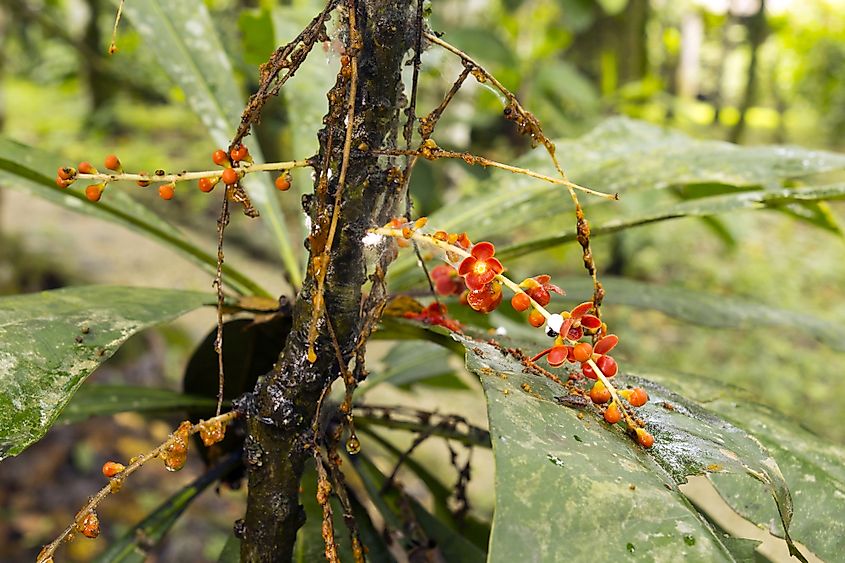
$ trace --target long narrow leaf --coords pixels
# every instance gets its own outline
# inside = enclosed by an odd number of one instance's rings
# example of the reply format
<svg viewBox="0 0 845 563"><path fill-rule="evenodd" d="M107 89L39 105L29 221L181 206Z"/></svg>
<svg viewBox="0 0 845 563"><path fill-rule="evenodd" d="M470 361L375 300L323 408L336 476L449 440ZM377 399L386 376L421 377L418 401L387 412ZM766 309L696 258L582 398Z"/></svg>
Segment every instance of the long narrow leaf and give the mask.
<svg viewBox="0 0 845 563"><path fill-rule="evenodd" d="M134 0L125 4L126 15L143 39L147 48L151 51L173 82L183 90L188 104L206 126L215 146L226 147L239 122L244 100L237 86L231 63L216 31L205 3L200 0L181 0L177 2L166 2L162 0ZM284 218L277 200L276 192L266 174L251 174L244 181L246 189L272 235L277 246L291 283L295 286L301 285L301 274L297 258L288 236ZM245 140L254 159L260 163L263 159L260 149L251 136Z"/></svg>
<svg viewBox="0 0 845 563"><path fill-rule="evenodd" d="M217 400L206 397L186 394L166 389L121 385L88 384L82 387L72 398L60 415L59 422L70 423L96 416L104 416L124 412L158 413L163 412L170 413L189 409L202 408L212 409L216 406Z"/></svg>

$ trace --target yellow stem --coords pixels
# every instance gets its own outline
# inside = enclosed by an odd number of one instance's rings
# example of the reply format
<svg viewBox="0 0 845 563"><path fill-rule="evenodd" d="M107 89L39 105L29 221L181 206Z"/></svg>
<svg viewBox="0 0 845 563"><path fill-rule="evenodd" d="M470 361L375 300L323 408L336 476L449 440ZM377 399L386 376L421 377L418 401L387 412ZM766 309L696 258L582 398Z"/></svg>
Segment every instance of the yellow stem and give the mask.
<svg viewBox="0 0 845 563"><path fill-rule="evenodd" d="M177 174L158 174L104 173L89 174L83 173L77 173L74 179L89 180L98 180L110 182L121 181L148 181L152 183L166 183L216 177L221 176L222 169L216 170L193 172L184 172ZM310 160L295 160L295 161L255 164L243 162L235 169L246 174L265 171L282 171L311 166Z"/></svg>

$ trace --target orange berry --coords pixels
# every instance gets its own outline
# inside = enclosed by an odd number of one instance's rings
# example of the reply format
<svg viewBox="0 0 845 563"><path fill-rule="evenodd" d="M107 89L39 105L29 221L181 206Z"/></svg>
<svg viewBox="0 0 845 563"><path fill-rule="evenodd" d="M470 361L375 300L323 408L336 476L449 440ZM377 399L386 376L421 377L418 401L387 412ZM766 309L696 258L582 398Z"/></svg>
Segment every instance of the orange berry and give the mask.
<svg viewBox="0 0 845 563"><path fill-rule="evenodd" d="M607 408L604 413L604 418L607 422L611 424L615 424L619 422L622 417L621 412L616 403L612 402Z"/></svg>
<svg viewBox="0 0 845 563"><path fill-rule="evenodd" d="M514 309L519 312L522 312L528 309L531 305L530 299L527 294L523 293L515 293L511 300L511 304Z"/></svg>
<svg viewBox="0 0 845 563"><path fill-rule="evenodd" d="M228 168L223 171L221 178L226 185L233 185L237 183L239 179L239 175L237 171L231 168Z"/></svg>
<svg viewBox="0 0 845 563"><path fill-rule="evenodd" d="M577 362L585 362L591 358L593 350L592 345L588 343L579 343L574 346L573 350L573 354L574 358Z"/></svg>
<svg viewBox="0 0 845 563"><path fill-rule="evenodd" d="M93 184L86 187L85 191L85 195L88 200L92 202L96 202L100 200L103 192L105 188L105 184Z"/></svg>
<svg viewBox="0 0 845 563"><path fill-rule="evenodd" d="M125 466L120 463L112 461L107 461L102 467L102 472L104 476L110 478L125 470Z"/></svg>
<svg viewBox="0 0 845 563"><path fill-rule="evenodd" d="M82 520L77 523L77 527L82 534L87 537L93 539L98 537L100 531L98 518L95 512L89 512Z"/></svg>
<svg viewBox="0 0 845 563"><path fill-rule="evenodd" d="M214 163L220 166L226 166L230 164L229 158L225 150L219 149L213 153L212 158Z"/></svg>
<svg viewBox="0 0 845 563"><path fill-rule="evenodd" d="M230 153L229 152L232 161L237 162L249 159L249 152L247 147L243 144L239 144L231 148Z"/></svg>
<svg viewBox="0 0 845 563"><path fill-rule="evenodd" d="M99 171L95 168L87 161L82 161L84 162L80 162L77 168L81 173L88 174L95 174Z"/></svg>
<svg viewBox="0 0 845 563"><path fill-rule="evenodd" d="M73 180L69 180L63 179L59 176L57 176L55 181L58 186L62 188L66 188L70 186L72 184Z"/></svg>
<svg viewBox="0 0 845 563"><path fill-rule="evenodd" d="M287 191L291 186L290 176L286 172L277 177L274 183L276 188L281 191Z"/></svg>
<svg viewBox="0 0 845 563"><path fill-rule="evenodd" d="M214 178L200 178L198 182L198 187L200 191L207 193L213 190L219 180L219 176Z"/></svg>
<svg viewBox="0 0 845 563"><path fill-rule="evenodd" d="M647 431L643 428L636 428L635 430L637 441L641 446L648 449L652 447L654 443L654 437Z"/></svg>
<svg viewBox="0 0 845 563"><path fill-rule="evenodd" d="M631 405L635 407L639 407L645 405L648 401L649 398L647 392L643 388L637 387L632 390L628 400Z"/></svg>
<svg viewBox="0 0 845 563"><path fill-rule="evenodd" d="M122 167L121 168L121 163L118 157L113 154L109 154L105 159L104 164L107 169L114 171L120 171Z"/></svg>
<svg viewBox="0 0 845 563"><path fill-rule="evenodd" d="M593 402L597 404L603 404L609 402L611 398L611 394L601 381L597 381L593 386L590 391L590 397Z"/></svg>
<svg viewBox="0 0 845 563"><path fill-rule="evenodd" d="M174 197L175 193L175 185L172 183L168 184L164 184L160 186L158 192L160 197L165 200L170 200Z"/></svg>
<svg viewBox="0 0 845 563"><path fill-rule="evenodd" d="M59 167L57 173L59 178L66 180L73 179L76 175L76 169L69 167Z"/></svg>
<svg viewBox="0 0 845 563"><path fill-rule="evenodd" d="M545 318L537 309L533 309L529 315L528 320L529 324L535 327L541 327L545 322Z"/></svg>

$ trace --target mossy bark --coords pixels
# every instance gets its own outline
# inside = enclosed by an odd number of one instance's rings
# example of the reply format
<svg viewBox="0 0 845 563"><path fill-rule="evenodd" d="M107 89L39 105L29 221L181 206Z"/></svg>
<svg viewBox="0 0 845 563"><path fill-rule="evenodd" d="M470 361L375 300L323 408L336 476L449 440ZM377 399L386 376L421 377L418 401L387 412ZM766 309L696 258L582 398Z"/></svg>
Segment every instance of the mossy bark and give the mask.
<svg viewBox="0 0 845 563"><path fill-rule="evenodd" d="M308 359L309 329L318 291L318 268L310 267L294 308L293 327L276 367L259 385L252 403L248 404L246 458L249 474L249 491L241 553L243 561L290 561L296 534L306 518L299 502L299 488L304 466L311 455L312 423L322 391L340 375L337 354L326 322L329 317L345 362L353 355L366 316L362 309L363 287L367 279L362 239L368 228L386 223L393 216L402 197L401 176L394 164L363 149L393 146L396 138L404 96L401 75L403 58L414 43L412 0L357 0L356 19L362 42L358 57L358 78L352 141L345 186L338 186L343 154L351 76L341 72L333 89L328 93L329 111L319 135L320 145L319 161L330 171L322 182L318 174L314 193L304 198L304 209L311 216L313 228L307 243L311 264L317 263L327 247L331 247L323 294L326 305L318 323L318 335L314 344L316 362ZM338 190L342 188L337 227L332 243L328 245L328 233Z"/></svg>

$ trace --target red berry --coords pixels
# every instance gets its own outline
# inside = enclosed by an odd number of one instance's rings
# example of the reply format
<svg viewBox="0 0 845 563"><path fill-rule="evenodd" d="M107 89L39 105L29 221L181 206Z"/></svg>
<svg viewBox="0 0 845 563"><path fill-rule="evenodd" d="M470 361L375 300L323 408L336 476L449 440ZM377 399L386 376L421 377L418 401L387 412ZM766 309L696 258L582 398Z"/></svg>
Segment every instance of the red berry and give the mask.
<svg viewBox="0 0 845 563"><path fill-rule="evenodd" d="M57 176L55 181L58 186L62 188L66 188L70 186L73 181L71 180L62 179L60 176Z"/></svg>
<svg viewBox="0 0 845 563"><path fill-rule="evenodd" d="M640 407L646 404L649 398L647 392L643 389L639 387L635 387L628 398L630 404L635 407Z"/></svg>
<svg viewBox="0 0 845 563"><path fill-rule="evenodd" d="M102 472L104 476L110 478L125 470L125 466L123 464L112 461L107 461L102 467Z"/></svg>
<svg viewBox="0 0 845 563"><path fill-rule="evenodd" d="M592 345L588 343L579 343L574 346L573 351L573 356L576 361L581 362L585 362L592 357L593 349Z"/></svg>
<svg viewBox="0 0 845 563"><path fill-rule="evenodd" d="M276 178L275 182L275 186L278 190L283 191L287 191L291 186L290 176L286 173L284 173Z"/></svg>
<svg viewBox="0 0 845 563"><path fill-rule="evenodd" d="M113 154L109 154L105 159L104 164L106 168L113 171L117 171L121 170L121 163L118 157Z"/></svg>
<svg viewBox="0 0 845 563"><path fill-rule="evenodd" d="M213 190L220 178L209 178L200 178L198 182L198 187L200 191L207 193Z"/></svg>
<svg viewBox="0 0 845 563"><path fill-rule="evenodd" d="M237 171L231 168L228 168L223 171L221 178L226 185L233 185L237 183L239 179L239 175Z"/></svg>
<svg viewBox="0 0 845 563"><path fill-rule="evenodd" d="M531 296L532 300L533 299L542 306L548 305L550 301L550 295L548 291L542 286L537 287L530 288L525 291Z"/></svg>
<svg viewBox="0 0 845 563"><path fill-rule="evenodd" d="M100 200L103 192L105 188L105 184L93 184L86 187L85 191L85 195L88 200L92 202L96 202Z"/></svg>
<svg viewBox="0 0 845 563"><path fill-rule="evenodd" d="M158 192L160 197L165 200L170 200L174 197L175 193L175 185L171 183L169 184L164 184L159 187Z"/></svg>
<svg viewBox="0 0 845 563"><path fill-rule="evenodd" d="M596 380L599 378L589 363L585 362L581 366L582 368L582 372L585 377L589 379Z"/></svg>
<svg viewBox="0 0 845 563"><path fill-rule="evenodd" d="M652 447L654 443L654 437L647 431L643 428L636 428L635 432L638 443L643 447L648 449Z"/></svg>
<svg viewBox="0 0 845 563"><path fill-rule="evenodd" d="M82 161L84 162L80 162L77 168L81 173L88 174L96 174L97 170L87 161Z"/></svg>
<svg viewBox="0 0 845 563"><path fill-rule="evenodd" d="M522 312L528 309L531 305L531 301L528 295L524 293L515 293L511 300L511 304L514 309L519 312Z"/></svg>
<svg viewBox="0 0 845 563"><path fill-rule="evenodd" d="M615 402L612 402L607 408L604 413L604 418L608 423L612 424L616 424L621 420L622 416L620 410Z"/></svg>
<svg viewBox="0 0 845 563"><path fill-rule="evenodd" d="M618 365L615 360L611 356L603 355L595 362L604 375L609 378L615 376L618 371Z"/></svg>
<svg viewBox="0 0 845 563"><path fill-rule="evenodd" d="M218 149L213 153L212 158L214 163L220 166L230 165L230 162L227 154L223 149Z"/></svg>
<svg viewBox="0 0 845 563"><path fill-rule="evenodd" d="M535 327L541 327L545 322L545 317L537 309L533 309L529 315L528 320L529 324Z"/></svg>
<svg viewBox="0 0 845 563"><path fill-rule="evenodd" d="M551 348L547 357L547 360L550 366L554 367L558 367L562 365L567 361L568 355L568 347L560 345Z"/></svg>
<svg viewBox="0 0 845 563"><path fill-rule="evenodd" d="M246 146L242 144L238 144L230 149L230 156L233 162L237 162L245 160L249 157L249 152Z"/></svg>
<svg viewBox="0 0 845 563"><path fill-rule="evenodd" d="M608 389L604 385L601 381L597 381L591 389L590 393L590 397L593 402L597 404L602 404L606 403L611 400L611 395Z"/></svg>
<svg viewBox="0 0 845 563"><path fill-rule="evenodd" d="M477 290L471 290L467 296L467 302L473 310L483 313L488 313L496 309L502 300L502 293L501 286L498 282L493 282L488 284L481 289Z"/></svg>

